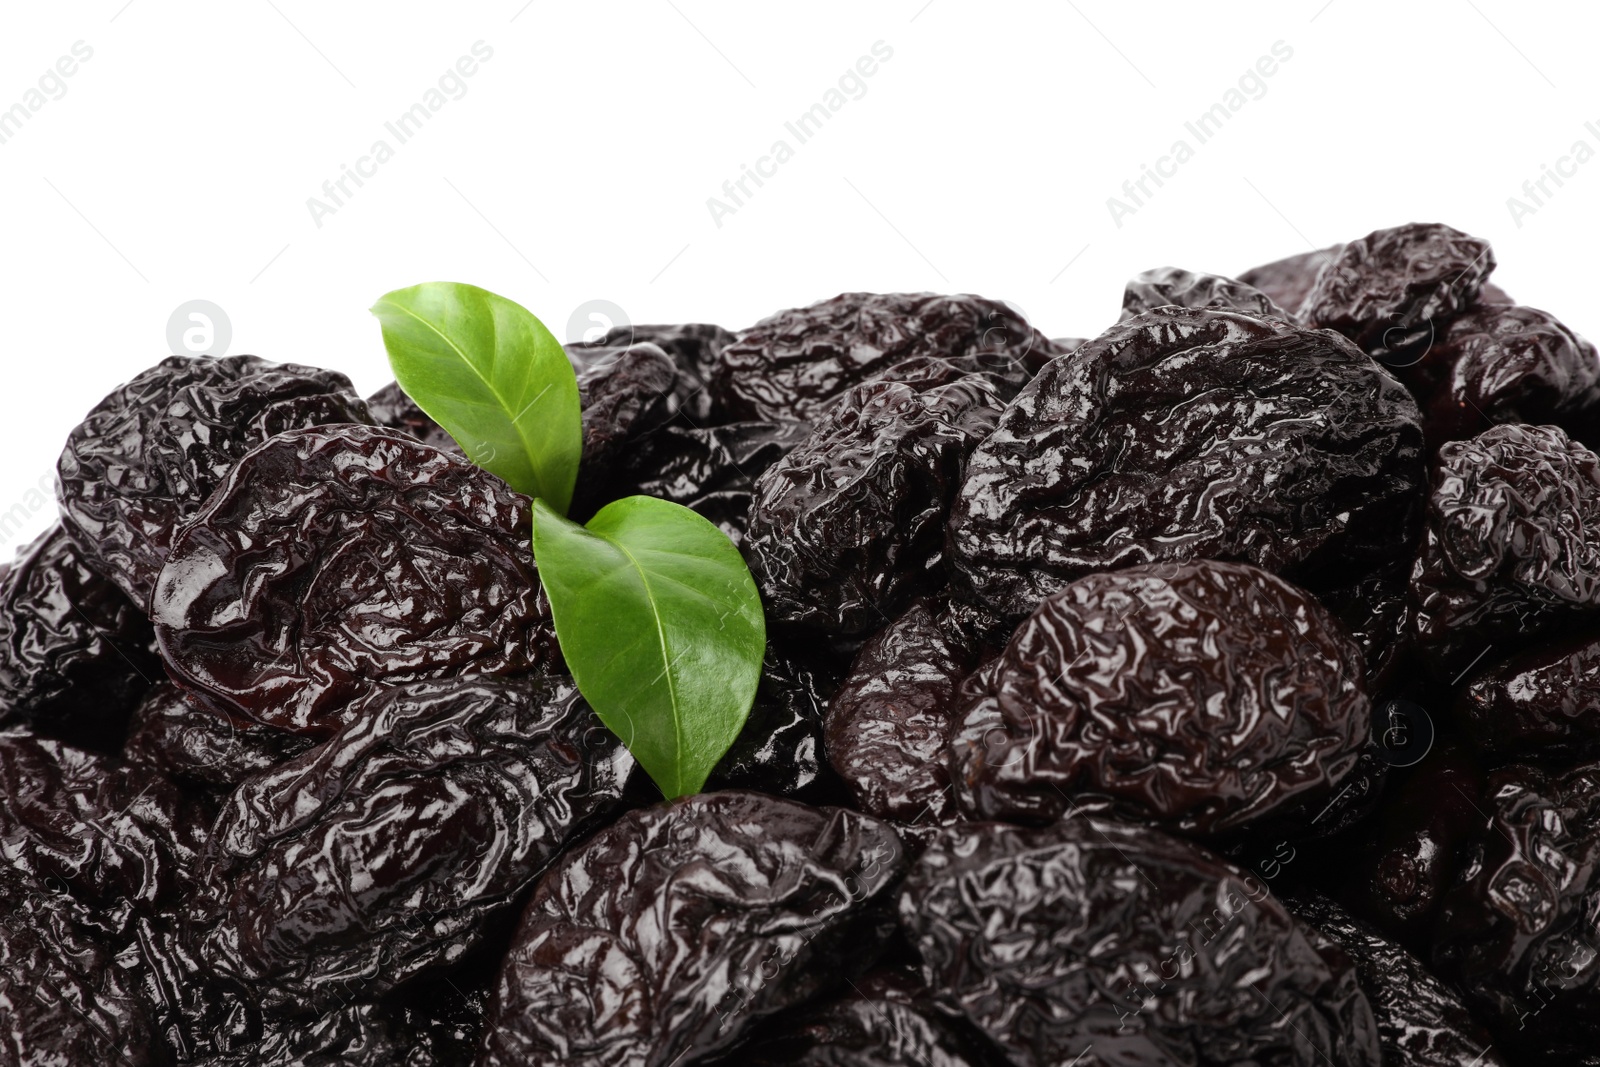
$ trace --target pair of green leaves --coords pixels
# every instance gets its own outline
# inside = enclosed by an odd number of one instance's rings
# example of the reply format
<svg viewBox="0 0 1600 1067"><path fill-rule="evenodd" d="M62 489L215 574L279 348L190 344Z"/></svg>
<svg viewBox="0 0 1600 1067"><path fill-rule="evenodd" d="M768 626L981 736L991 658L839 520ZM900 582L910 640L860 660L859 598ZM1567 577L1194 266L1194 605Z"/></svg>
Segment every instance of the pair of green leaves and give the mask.
<svg viewBox="0 0 1600 1067"><path fill-rule="evenodd" d="M716 526L689 509L658 498L635 496L612 502L582 527L566 518L583 450L577 377L562 347L538 319L515 302L470 285L431 282L386 294L374 307L397 382L419 407L451 434L472 460L533 499L533 549L564 657L582 694L669 798L697 792L741 730L754 699L765 649L765 623L755 584L735 546Z"/></svg>

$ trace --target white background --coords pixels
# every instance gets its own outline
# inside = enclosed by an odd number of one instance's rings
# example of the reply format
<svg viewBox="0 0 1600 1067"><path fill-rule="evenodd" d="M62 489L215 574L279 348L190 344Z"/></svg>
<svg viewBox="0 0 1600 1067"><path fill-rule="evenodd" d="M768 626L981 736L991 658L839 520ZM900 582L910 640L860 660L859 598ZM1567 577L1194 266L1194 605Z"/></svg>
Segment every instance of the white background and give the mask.
<svg viewBox="0 0 1600 1067"><path fill-rule="evenodd" d="M1442 221L1492 240L1502 266L1494 278L1514 295L1599 338L1600 159L1581 166L1534 211L1515 219L1506 201L1584 140L1600 151L1600 78L1592 53L1600 22L1587 4L1346 0L1234 4L908 0L777 5L698 0L366 4L101 0L75 4L6 3L0 9L0 111L20 102L78 41L94 52L0 148L0 286L6 310L0 511L30 510L69 429L109 390L167 354L166 322L177 305L200 297L225 308L234 334L228 351L338 367L367 393L389 380L371 303L390 289L433 278L474 282L523 302L561 336L574 309L596 297L619 304L635 322L712 321L737 329L772 311L852 289L969 291L1010 300L1050 336L1092 335L1114 320L1126 277L1161 264L1224 273L1410 220ZM408 144L384 130L481 41L494 53ZM893 54L805 145L785 130L881 40ZM1281 41L1293 53L1206 144L1184 130ZM1182 137L1195 155L1118 227L1106 203ZM795 155L718 227L706 202L783 138ZM306 202L382 138L395 155L318 226ZM30 532L49 524L51 504L28 516Z"/></svg>

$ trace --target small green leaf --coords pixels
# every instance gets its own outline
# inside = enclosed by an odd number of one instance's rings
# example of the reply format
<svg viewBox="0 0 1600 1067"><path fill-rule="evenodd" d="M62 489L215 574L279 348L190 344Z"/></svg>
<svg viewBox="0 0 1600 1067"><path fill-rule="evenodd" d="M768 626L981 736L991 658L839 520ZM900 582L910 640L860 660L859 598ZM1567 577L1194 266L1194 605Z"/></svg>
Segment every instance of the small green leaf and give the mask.
<svg viewBox="0 0 1600 1067"><path fill-rule="evenodd" d="M469 284L434 282L386 293L370 310L379 318L393 373L402 390L458 442L473 462L497 475L521 493L542 498L564 515L571 499L582 449L581 412L575 373L561 345L535 316L515 302Z"/></svg>
<svg viewBox="0 0 1600 1067"><path fill-rule="evenodd" d="M715 525L687 508L658 498L634 496L608 504L584 527L565 519L540 501L534 501L533 549L551 606L562 653L582 694L669 798L697 793L741 730L752 705L761 672L766 640L764 618L756 586L736 547Z"/></svg>

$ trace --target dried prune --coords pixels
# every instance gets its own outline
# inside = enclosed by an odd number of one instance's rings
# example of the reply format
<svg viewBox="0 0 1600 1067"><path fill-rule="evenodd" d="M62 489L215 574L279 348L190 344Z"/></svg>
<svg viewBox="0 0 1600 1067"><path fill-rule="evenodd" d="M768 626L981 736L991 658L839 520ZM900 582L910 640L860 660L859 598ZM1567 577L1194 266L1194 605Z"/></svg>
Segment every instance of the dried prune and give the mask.
<svg viewBox="0 0 1600 1067"><path fill-rule="evenodd" d="M1089 1053L1094 1062L1215 1065L1257 1063L1301 1067L1330 1063L1376 1065L1380 1062L1373 1014L1352 975L1333 972L1261 881L1193 845L1152 830L1080 815L1034 831L991 823L964 823L944 828L914 867L900 895L900 920L920 955L923 977L942 1000L978 1026L1022 1067L1053 1067Z"/></svg>
<svg viewBox="0 0 1600 1067"><path fill-rule="evenodd" d="M170 778L203 786L229 789L246 777L271 768L311 746L312 739L251 722L238 722L196 703L170 682L162 682L153 687L134 713L122 756L132 765L152 768Z"/></svg>
<svg viewBox="0 0 1600 1067"><path fill-rule="evenodd" d="M1445 896L1435 929L1434 962L1442 975L1460 987L1488 1027L1506 1044L1531 1056L1563 1041L1591 1047L1600 1039L1600 1020L1593 1008L1600 985L1600 937L1594 929L1594 906L1600 891L1600 765L1587 765L1556 774L1517 764L1489 774L1479 803L1489 816L1456 881Z"/></svg>
<svg viewBox="0 0 1600 1067"><path fill-rule="evenodd" d="M853 983L847 994L776 1017L722 1062L749 1067L1007 1067L1006 1058L968 1024L939 1012L929 991L912 971L882 968Z"/></svg>
<svg viewBox="0 0 1600 1067"><path fill-rule="evenodd" d="M840 678L828 658L804 648L799 641L783 642L782 646L769 641L760 683L745 726L711 774L706 789L751 789L778 795L806 798L826 790L831 774L824 754L823 719Z"/></svg>
<svg viewBox="0 0 1600 1067"><path fill-rule="evenodd" d="M9 867L101 910L107 921L124 922L127 908L148 912L168 903L187 887L204 832L195 812L172 783L148 771L121 765L109 757L53 741L25 735L0 735L0 852Z"/></svg>
<svg viewBox="0 0 1600 1067"><path fill-rule="evenodd" d="M388 1007L374 1004L358 1004L337 1009L310 1021L299 1019L267 1024L260 1040L240 1049L192 1061L199 1067L465 1067L466 1061L457 1059L426 1030L416 1027Z"/></svg>
<svg viewBox="0 0 1600 1067"><path fill-rule="evenodd" d="M742 422L707 428L667 426L626 449L609 488L614 496L642 495L657 496L692 509L720 527L737 545L743 546L751 498L757 478L810 433L807 424L796 422Z"/></svg>
<svg viewBox="0 0 1600 1067"><path fill-rule="evenodd" d="M863 644L850 671L829 706L825 725L828 758L864 812L905 823L937 823L954 813L954 804L944 754L958 718L960 686L982 659L993 624L971 608L924 597Z"/></svg>
<svg viewBox="0 0 1600 1067"><path fill-rule="evenodd" d="M1407 572L1398 569L1362 578L1349 584L1319 591L1318 599L1341 624L1362 651L1368 693L1388 692L1396 683L1397 678L1412 661L1413 629Z"/></svg>
<svg viewBox="0 0 1600 1067"><path fill-rule="evenodd" d="M394 430L342 424L280 434L242 459L175 542L151 603L162 658L175 682L215 711L314 736L328 736L346 716L347 704L373 686L466 672L512 674L532 670L556 656L553 627L530 554L530 503L491 474Z"/></svg>
<svg viewBox="0 0 1600 1067"><path fill-rule="evenodd" d="M1405 363L1430 344L1452 316L1473 304L1496 262L1488 243L1441 224L1414 223L1377 231L1345 245L1321 271L1299 310L1299 317L1312 326L1337 330L1376 358Z"/></svg>
<svg viewBox="0 0 1600 1067"><path fill-rule="evenodd" d="M1600 755L1600 633L1592 631L1561 638L1512 655L1473 676L1462 691L1456 708L1474 744L1493 757L1518 757L1541 761L1568 762Z"/></svg>
<svg viewBox="0 0 1600 1067"><path fill-rule="evenodd" d="M1592 433L1600 394L1600 360L1593 346L1573 333L1553 316L1537 309L1513 305L1478 306L1453 318L1418 363L1395 371L1419 399L1430 444L1469 438L1496 423L1559 424L1576 436Z"/></svg>
<svg viewBox="0 0 1600 1067"><path fill-rule="evenodd" d="M452 437L417 405L401 388L398 383L392 382L365 400L373 421L377 425L407 432L427 444L445 451L464 455L464 451Z"/></svg>
<svg viewBox="0 0 1600 1067"><path fill-rule="evenodd" d="M1315 283L1320 270L1342 252L1343 245L1335 245L1328 248L1294 255L1249 269L1239 274L1238 280L1262 291L1279 306L1289 312L1297 314Z"/></svg>
<svg viewBox="0 0 1600 1067"><path fill-rule="evenodd" d="M1253 285L1223 276L1192 272L1172 267L1162 267L1143 272L1127 283L1122 300L1122 319L1132 318L1156 307L1171 306L1198 308L1208 307L1234 310L1294 322L1294 316Z"/></svg>
<svg viewBox="0 0 1600 1067"><path fill-rule="evenodd" d="M1297 894L1285 902L1293 914L1341 950L1355 967L1357 978L1373 1010L1385 1067L1506 1067L1504 1060L1492 1049L1490 1036L1472 1017L1456 995L1428 971L1419 959L1350 915L1331 900L1317 893Z"/></svg>
<svg viewBox="0 0 1600 1067"><path fill-rule="evenodd" d="M58 462L58 493L67 531L89 563L116 584L141 608L147 604L174 536L243 455L279 431L328 423L369 422L368 410L345 376L333 371L239 355L214 359L172 355L104 398L72 432Z"/></svg>
<svg viewBox="0 0 1600 1067"><path fill-rule="evenodd" d="M117 587L90 567L60 525L55 525L25 550L0 586L0 725L26 721L37 731L90 747L113 750L120 744L130 709L161 671L153 650L153 633L143 613Z"/></svg>
<svg viewBox="0 0 1600 1067"><path fill-rule="evenodd" d="M1471 440L1442 446L1420 550L1412 570L1411 587L1419 645L1443 678L1451 678L1495 647L1504 654L1533 637L1600 609L1600 483L1600 458L1555 427L1506 424L1490 428Z"/></svg>
<svg viewBox="0 0 1600 1067"><path fill-rule="evenodd" d="M1331 797L1337 783L1353 769L1369 736L1370 710L1357 649L1315 600L1274 576L1248 565L1201 561L1144 566L1082 578L1044 600L1013 634L950 743L951 772L962 808L981 817L1048 822L1070 809L1074 791L1110 796L1135 815L1187 833L1211 835L1237 830L1293 806Z"/></svg>
<svg viewBox="0 0 1600 1067"><path fill-rule="evenodd" d="M0 1067L67 1067L71 1065L123 1063L131 1067L149 1067L170 1062L165 1049L154 1035L143 1008L112 961L112 955L96 929L94 917L70 898L50 892L12 871L0 869L0 1028Z"/></svg>
<svg viewBox="0 0 1600 1067"><path fill-rule="evenodd" d="M582 413L582 460L573 508L576 517L583 518L614 497L608 490L612 472L627 445L666 422L671 414L671 390L678 374L671 358L654 344L638 344L618 349L600 349L589 353L591 360L577 373Z"/></svg>
<svg viewBox="0 0 1600 1067"><path fill-rule="evenodd" d="M959 582L1001 614L1022 615L1063 583L1086 574L1141 563L1206 557L1247 561L1317 588L1351 581L1409 557L1420 516L1424 469L1416 402L1385 370L1336 335L1231 311L1166 307L1146 312L1048 364L1005 410L995 431L973 453L951 514L950 537Z"/></svg>
<svg viewBox="0 0 1600 1067"><path fill-rule="evenodd" d="M843 809L817 808L753 792L731 791L687 797L630 813L560 858L539 881L501 971L479 1062L481 1067L553 1061L574 1067L622 1064L653 1067L689 1062L733 1045L755 1021L805 1000L870 964L890 928L879 906L906 866L899 842L887 825Z"/></svg>
<svg viewBox="0 0 1600 1067"><path fill-rule="evenodd" d="M897 380L892 369L885 378L850 389L817 419L810 435L757 480L749 514L746 548L769 617L837 634L858 634L883 625L916 596L944 584L946 517L970 451L991 431L1007 398L987 375L974 374L924 390Z"/></svg>
<svg viewBox="0 0 1600 1067"><path fill-rule="evenodd" d="M267 1012L278 1014L325 1008L345 998L377 995L426 969L457 961L471 948L490 914L508 904L573 836L587 828L617 802L633 761L563 677L540 676L534 679L467 678L418 682L376 692L334 738L237 787L214 826L201 869L206 887L187 916L197 952L212 974L251 989Z"/></svg>
<svg viewBox="0 0 1600 1067"><path fill-rule="evenodd" d="M1039 354L1054 354L1053 345L1004 304L969 295L846 293L803 308L781 311L744 331L722 350L713 380L714 396L733 419L809 421L822 413L832 400L854 386L877 378L894 365L916 356L943 359L962 372L985 372L1019 382L1026 378Z"/></svg>
<svg viewBox="0 0 1600 1067"><path fill-rule="evenodd" d="M706 426L725 421L714 403L709 384L723 348L734 340L735 335L722 327L711 324L646 324L615 326L593 345L571 346L579 349L610 348L638 343L653 343L671 356L678 370L671 400L673 414L692 427Z"/></svg>

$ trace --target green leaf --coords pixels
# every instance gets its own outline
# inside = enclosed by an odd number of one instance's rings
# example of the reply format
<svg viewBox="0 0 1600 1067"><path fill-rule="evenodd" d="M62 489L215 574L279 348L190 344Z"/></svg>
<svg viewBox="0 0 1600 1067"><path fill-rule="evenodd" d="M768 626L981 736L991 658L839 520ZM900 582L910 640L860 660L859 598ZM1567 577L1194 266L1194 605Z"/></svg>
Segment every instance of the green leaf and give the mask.
<svg viewBox="0 0 1600 1067"><path fill-rule="evenodd" d="M386 293L371 309L380 321L391 365L400 388L461 445L469 458L527 496L542 498L564 515L570 503L582 449L581 412L575 373L561 345L535 316L513 301L468 284L434 282Z"/></svg>
<svg viewBox="0 0 1600 1067"><path fill-rule="evenodd" d="M608 504L584 527L565 519L540 501L534 502L533 539L535 556L551 606L562 652L582 694L669 798L696 793L742 729L752 704L761 672L766 639L764 618L756 586L736 547L714 524L687 508L655 497L634 496Z"/></svg>

